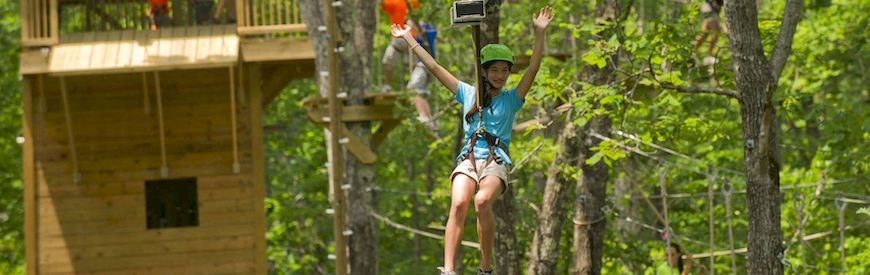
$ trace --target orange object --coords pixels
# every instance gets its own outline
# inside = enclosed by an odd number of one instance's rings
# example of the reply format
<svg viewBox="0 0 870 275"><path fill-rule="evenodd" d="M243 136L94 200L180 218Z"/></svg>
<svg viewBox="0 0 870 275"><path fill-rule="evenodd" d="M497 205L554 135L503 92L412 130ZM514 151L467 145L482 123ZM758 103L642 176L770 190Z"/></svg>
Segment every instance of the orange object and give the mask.
<svg viewBox="0 0 870 275"><path fill-rule="evenodd" d="M150 0L150 7L151 13L155 13L155 9L159 8L159 11L164 14L168 14L169 11L168 6L168 0Z"/></svg>
<svg viewBox="0 0 870 275"><path fill-rule="evenodd" d="M383 10L389 15L391 24L396 24L405 25L408 9L406 4L406 0L384 0L382 4ZM420 4L418 0L408 0L408 4L409 2L414 10L420 7ZM412 29L412 35L416 36L416 30Z"/></svg>

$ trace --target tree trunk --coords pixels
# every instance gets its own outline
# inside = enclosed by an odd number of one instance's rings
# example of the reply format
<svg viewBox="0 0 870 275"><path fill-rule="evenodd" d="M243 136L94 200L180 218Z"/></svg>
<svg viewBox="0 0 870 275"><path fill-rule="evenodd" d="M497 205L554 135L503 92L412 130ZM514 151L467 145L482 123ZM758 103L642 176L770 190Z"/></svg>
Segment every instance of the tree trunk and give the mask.
<svg viewBox="0 0 870 275"><path fill-rule="evenodd" d="M577 167L581 165L583 160L580 149L582 146L581 133L577 132L576 127L572 122L570 111L565 120L564 128L558 138L559 151L549 167L543 199L538 217L538 225L535 231L531 249L529 253L529 262L526 274L548 275L557 273L557 263L559 256L559 247L562 228L564 223L566 207L573 177L568 167Z"/></svg>
<svg viewBox="0 0 870 275"><path fill-rule="evenodd" d="M583 159L582 176L577 182L574 204L575 211L574 220L573 258L571 272L573 274L601 274L601 263L604 247L603 239L605 231L606 217L603 209L606 201L606 183L609 177L608 168L602 160L593 165L585 165L585 159L596 153L590 149L596 146L602 141L592 136L587 134L584 139L581 155ZM590 120L585 129L587 133L591 131L606 136L610 131L611 119L605 115L599 115Z"/></svg>
<svg viewBox="0 0 870 275"><path fill-rule="evenodd" d="M343 47L344 51L338 53L341 81L340 92L347 92L349 99L349 105L363 104L362 98L370 85L373 30L375 29L376 2L363 0L345 0L342 7L335 7L339 36L332 39L339 39L339 47ZM353 233L348 238L350 274L377 274L377 226L369 211L376 208L376 198L373 187L375 171L374 166L361 163L352 154L344 154L345 181L351 188L347 190L347 229ZM316 27L324 25L324 6L330 2L311 0L300 0L299 5L316 53L316 66L319 71L326 71L325 59L326 53L324 35ZM371 127L369 122L346 123L347 128L362 140L365 145L371 142ZM321 77L319 86L322 95L327 81Z"/></svg>
<svg viewBox="0 0 870 275"><path fill-rule="evenodd" d="M744 144L744 169L747 180L747 211L749 220L747 261L749 274L783 274L783 266L780 260L783 252L780 209L781 199L779 176L780 162L778 156L778 143L775 132L778 125L772 99L779 75L790 52L794 30L803 10L803 0L789 0L786 6L779 35L770 62L765 56L758 27L756 2L749 0L728 0L725 7L726 17L730 29L729 34L734 70L735 81L739 95Z"/></svg>
<svg viewBox="0 0 870 275"><path fill-rule="evenodd" d="M604 208L606 201L606 184L609 177L609 170L603 161L590 165L585 164L585 160L596 153L591 149L602 141L589 133L608 136L611 128L611 120L607 114L594 116L585 126L581 154L582 175L576 183L574 206L575 211L573 221L574 225L573 254L571 269L571 274L601 274L601 263L604 247L603 241L606 223L606 215ZM613 81L611 77L616 67L617 55L613 54L604 69L593 66L587 67L584 78L596 85L605 85ZM603 0L598 2L596 10L597 17L607 20L617 20L619 8L617 0ZM606 39L612 31L605 31L601 38Z"/></svg>
<svg viewBox="0 0 870 275"><path fill-rule="evenodd" d="M496 228L494 240L494 269L499 274L506 274L508 275L521 274L516 234L514 226L515 222L515 217L514 194L512 190L508 190L501 198L493 203L493 211L496 218ZM487 17L481 25L481 41L483 45L494 43L499 43L500 6L503 0L491 0L487 2Z"/></svg>

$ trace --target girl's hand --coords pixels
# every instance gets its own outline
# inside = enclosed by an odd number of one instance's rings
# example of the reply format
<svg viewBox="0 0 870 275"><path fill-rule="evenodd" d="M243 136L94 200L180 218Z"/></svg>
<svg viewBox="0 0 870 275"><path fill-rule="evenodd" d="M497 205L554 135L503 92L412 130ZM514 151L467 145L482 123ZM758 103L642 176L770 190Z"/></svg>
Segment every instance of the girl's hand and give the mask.
<svg viewBox="0 0 870 275"><path fill-rule="evenodd" d="M406 26L402 26L398 24L392 24L391 29L392 36L396 38L401 38L410 32L410 26L404 25Z"/></svg>
<svg viewBox="0 0 870 275"><path fill-rule="evenodd" d="M548 6L546 6L542 8L541 7L540 12L537 16L533 16L533 25L536 31L540 31L544 30L553 19L552 8Z"/></svg>

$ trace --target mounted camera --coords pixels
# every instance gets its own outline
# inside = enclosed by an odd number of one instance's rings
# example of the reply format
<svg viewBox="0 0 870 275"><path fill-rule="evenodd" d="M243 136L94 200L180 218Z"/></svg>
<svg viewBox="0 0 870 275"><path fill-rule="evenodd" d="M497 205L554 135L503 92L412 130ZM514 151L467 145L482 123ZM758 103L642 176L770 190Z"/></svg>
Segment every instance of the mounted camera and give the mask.
<svg viewBox="0 0 870 275"><path fill-rule="evenodd" d="M465 24L476 25L481 23L486 16L485 5L486 0L463 0L454 2L451 8L451 23L455 25L460 24Z"/></svg>

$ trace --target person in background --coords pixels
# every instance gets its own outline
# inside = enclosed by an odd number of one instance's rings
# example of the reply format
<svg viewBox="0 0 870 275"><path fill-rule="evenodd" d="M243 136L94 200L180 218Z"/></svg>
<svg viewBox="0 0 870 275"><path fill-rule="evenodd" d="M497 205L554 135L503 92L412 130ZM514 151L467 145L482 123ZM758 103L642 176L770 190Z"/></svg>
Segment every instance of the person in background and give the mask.
<svg viewBox="0 0 870 275"><path fill-rule="evenodd" d="M682 258L683 253L681 246L674 242L669 242L669 243L665 251L665 255L666 261L661 264L656 268L655 275L686 275L691 274L692 266L692 254L687 254L685 264Z"/></svg>
<svg viewBox="0 0 870 275"><path fill-rule="evenodd" d="M149 0L149 11L150 29L153 30L160 28L171 26L171 19L169 15L169 11L168 0Z"/></svg>
<svg viewBox="0 0 870 275"><path fill-rule="evenodd" d="M714 49L716 45L721 28L719 21L719 15L721 8L723 5L723 0L704 0L701 7L701 11L706 17L703 22L701 32L696 38L694 45L694 49L697 50L705 41L708 35L710 36L707 49L707 54L703 61L705 65L711 65L715 63L715 57Z"/></svg>

